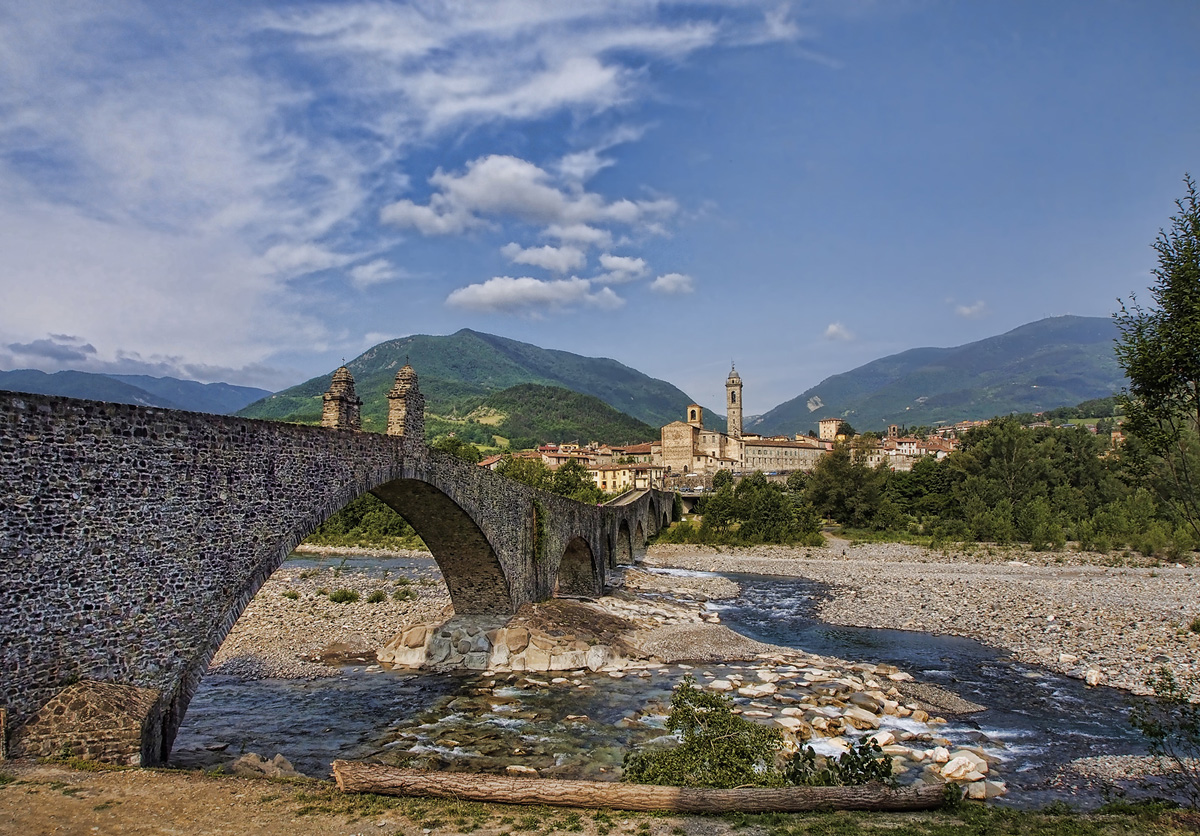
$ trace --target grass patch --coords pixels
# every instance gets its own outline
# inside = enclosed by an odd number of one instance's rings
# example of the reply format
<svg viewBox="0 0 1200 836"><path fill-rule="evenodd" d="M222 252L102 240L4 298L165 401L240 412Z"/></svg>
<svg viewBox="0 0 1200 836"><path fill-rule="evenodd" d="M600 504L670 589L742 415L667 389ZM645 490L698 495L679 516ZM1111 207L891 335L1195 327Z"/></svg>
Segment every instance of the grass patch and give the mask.
<svg viewBox="0 0 1200 836"><path fill-rule="evenodd" d="M381 603L387 600L387 595L385 591L381 590L375 590L366 599L368 603Z"/></svg>
<svg viewBox="0 0 1200 836"><path fill-rule="evenodd" d="M0 772L0 787L17 781L16 777L8 773Z"/></svg>
<svg viewBox="0 0 1200 836"><path fill-rule="evenodd" d="M281 593L282 597L286 598L290 600L297 600L301 597L298 591L292 590L288 590Z"/></svg>
<svg viewBox="0 0 1200 836"><path fill-rule="evenodd" d="M329 601L336 603L353 603L360 600L360 596L357 591L345 588L341 588L329 593Z"/></svg>
<svg viewBox="0 0 1200 836"><path fill-rule="evenodd" d="M849 540L853 545L879 543L897 543L932 548L934 536L914 534L906 531L858 529L844 527L833 532L837 536Z"/></svg>

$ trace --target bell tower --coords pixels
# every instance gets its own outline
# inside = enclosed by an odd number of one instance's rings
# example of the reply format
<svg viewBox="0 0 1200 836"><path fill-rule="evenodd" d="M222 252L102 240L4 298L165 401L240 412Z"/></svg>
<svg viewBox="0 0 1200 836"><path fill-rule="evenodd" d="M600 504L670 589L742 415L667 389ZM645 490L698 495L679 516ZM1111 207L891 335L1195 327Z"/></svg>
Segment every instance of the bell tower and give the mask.
<svg viewBox="0 0 1200 836"><path fill-rule="evenodd" d="M727 423L727 435L731 438L740 439L742 435L742 382L740 376L731 363L731 370L726 382L727 398L726 405L728 418Z"/></svg>

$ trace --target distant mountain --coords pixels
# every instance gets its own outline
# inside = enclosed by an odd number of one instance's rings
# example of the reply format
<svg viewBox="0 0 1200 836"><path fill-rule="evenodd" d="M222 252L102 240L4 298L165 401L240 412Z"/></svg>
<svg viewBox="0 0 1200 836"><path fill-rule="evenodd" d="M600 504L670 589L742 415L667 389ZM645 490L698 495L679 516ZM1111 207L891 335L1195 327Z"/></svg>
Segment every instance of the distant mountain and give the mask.
<svg viewBox="0 0 1200 836"><path fill-rule="evenodd" d="M270 394L268 390L252 387L239 386L221 382L207 384L170 377L157 378L143 375L108 375L111 379L135 386L145 391L174 403L187 410L220 414L231 414Z"/></svg>
<svg viewBox="0 0 1200 836"><path fill-rule="evenodd" d="M884 429L890 423L914 426L971 419L978 420L1015 412L1038 412L1112 394L1127 383L1114 354L1115 324L1108 318L1065 316L1043 319L997 336L953 348L919 348L888 356L828 379L762 415L746 429L765 434L790 434L815 429L820 418L844 418L859 431Z"/></svg>
<svg viewBox="0 0 1200 836"><path fill-rule="evenodd" d="M520 384L489 396L461 422L441 422L428 428L436 436L453 431L457 436L473 443L495 446L496 437L504 439L515 449L524 449L547 443L600 441L609 444L631 444L651 441L659 436L659 429L618 411L597 398L558 387L549 387L536 384Z"/></svg>
<svg viewBox="0 0 1200 836"><path fill-rule="evenodd" d="M386 426L387 395L397 371L406 361L413 365L431 417L462 419L491 395L522 383L563 388L597 398L608 405L655 428L681 418L692 398L671 384L651 377L611 359L587 357L559 350L551 350L510 339L464 329L448 336L414 335L380 343L346 364L355 377L357 394L365 402L362 411L364 429L380 431ZM275 394L240 411L242 416L312 423L320 420L323 393L327 390L331 375L324 375Z"/></svg>
<svg viewBox="0 0 1200 836"><path fill-rule="evenodd" d="M220 383L205 384L168 377L158 378L140 375L110 375L66 370L51 374L35 370L0 371L0 390L64 396L103 401L228 415L270 393L266 390Z"/></svg>

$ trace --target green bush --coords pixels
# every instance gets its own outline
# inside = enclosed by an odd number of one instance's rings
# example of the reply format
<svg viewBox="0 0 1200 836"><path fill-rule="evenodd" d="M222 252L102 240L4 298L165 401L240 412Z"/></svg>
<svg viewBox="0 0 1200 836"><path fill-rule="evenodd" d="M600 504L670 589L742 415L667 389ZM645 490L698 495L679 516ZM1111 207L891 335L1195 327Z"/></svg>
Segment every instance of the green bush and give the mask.
<svg viewBox="0 0 1200 836"><path fill-rule="evenodd" d="M728 696L707 692L697 687L694 678L686 676L673 693L667 728L682 735L682 743L675 747L627 754L624 765L624 780L639 783L674 786L726 788L745 786L821 785L825 786L863 784L873 781L895 784L891 759L885 756L879 744L867 737L860 738L839 758L818 758L810 746L802 754L782 763L783 736L778 730L756 723L733 713L733 701Z"/></svg>
<svg viewBox="0 0 1200 836"><path fill-rule="evenodd" d="M397 601L414 600L418 597L415 591L406 587L401 587L394 590L392 594L393 600Z"/></svg>
<svg viewBox="0 0 1200 836"><path fill-rule="evenodd" d="M1130 713L1130 723L1147 740L1151 755L1168 759L1177 768L1168 777L1187 798L1192 807L1200 805L1200 702L1196 701L1200 692L1200 676L1191 674L1178 681L1169 668L1161 667L1145 680L1155 695L1153 700L1143 700L1133 704Z"/></svg>
<svg viewBox="0 0 1200 836"><path fill-rule="evenodd" d="M782 747L783 738L779 732L732 713L733 702L729 697L700 690L689 675L677 687L672 697L668 729L682 734L682 743L672 748L627 754L624 764L624 780L639 783L674 786L730 788L741 786L777 786L782 784L782 776L775 765L776 754Z"/></svg>
<svg viewBox="0 0 1200 836"><path fill-rule="evenodd" d="M887 757L878 743L869 737L864 736L853 742L849 750L836 759L830 758L818 758L811 746L805 747L803 752L792 759L784 770L785 778L789 784L816 786L860 785L875 781L892 785L896 784L891 758Z"/></svg>
<svg viewBox="0 0 1200 836"><path fill-rule="evenodd" d="M367 601L369 603L381 603L387 600L387 595L385 591L380 589L374 591L368 596Z"/></svg>
<svg viewBox="0 0 1200 836"><path fill-rule="evenodd" d="M334 591L328 595L329 600L336 603L353 603L359 601L360 597L359 592L349 589L343 588Z"/></svg>
<svg viewBox="0 0 1200 836"><path fill-rule="evenodd" d="M297 600L300 598L300 594L294 590L287 590L282 593L282 597L292 600Z"/></svg>

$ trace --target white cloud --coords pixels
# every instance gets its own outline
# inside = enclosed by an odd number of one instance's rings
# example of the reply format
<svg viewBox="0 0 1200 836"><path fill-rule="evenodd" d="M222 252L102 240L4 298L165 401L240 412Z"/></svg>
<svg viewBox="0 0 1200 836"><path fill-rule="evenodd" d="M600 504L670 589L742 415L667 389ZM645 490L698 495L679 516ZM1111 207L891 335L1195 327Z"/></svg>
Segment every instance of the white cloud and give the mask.
<svg viewBox="0 0 1200 836"><path fill-rule="evenodd" d="M612 234L607 230L580 223L581 224L552 224L545 229L543 234L547 237L554 238L565 244L574 244L584 247L596 246L603 247L610 245L613 239Z"/></svg>
<svg viewBox="0 0 1200 836"><path fill-rule="evenodd" d="M824 335L826 339L838 341L849 341L854 339L854 336L850 330L840 322L835 321L829 324L825 330Z"/></svg>
<svg viewBox="0 0 1200 836"><path fill-rule="evenodd" d="M986 310L986 303L981 300L969 305L960 304L955 306L955 312L957 316L970 319L980 318Z"/></svg>
<svg viewBox="0 0 1200 836"><path fill-rule="evenodd" d="M545 246L530 248L524 248L512 241L500 249L502 253L515 263L541 267L557 273L564 273L582 268L587 260L583 251L575 247L566 246L562 247Z"/></svg>
<svg viewBox="0 0 1200 836"><path fill-rule="evenodd" d="M512 219L545 227L551 236L563 230L594 224L623 224L654 223L675 213L678 204L672 199L635 200L623 199L608 201L598 193L565 190L557 186L548 172L526 160L504 155L491 155L470 161L462 174L452 174L439 169L429 180L438 189L423 206L405 198L383 208L381 215L383 221L402 227L412 227L426 235L456 234L487 223L485 217Z"/></svg>
<svg viewBox="0 0 1200 836"><path fill-rule="evenodd" d="M447 298L446 303L451 306L479 312L496 313L521 313L538 317L544 312L554 312L581 305L589 305L611 310L624 302L607 287L593 294L589 280L577 278L547 281L528 277L494 277L482 283L474 284L453 291Z"/></svg>
<svg viewBox="0 0 1200 836"><path fill-rule="evenodd" d="M380 258L356 266L349 271L349 277L352 284L360 290L368 287L393 281L407 276L406 272L396 267L389 260Z"/></svg>
<svg viewBox="0 0 1200 836"><path fill-rule="evenodd" d="M599 257L600 266L607 272L600 276L595 277L595 281L608 284L619 284L629 282L641 278L647 274L649 269L644 259L636 257L616 256L606 253Z"/></svg>
<svg viewBox="0 0 1200 836"><path fill-rule="evenodd" d="M658 276L650 285L650 289L656 292L672 295L691 293L694 289L694 281L692 277L680 273L674 272Z"/></svg>

